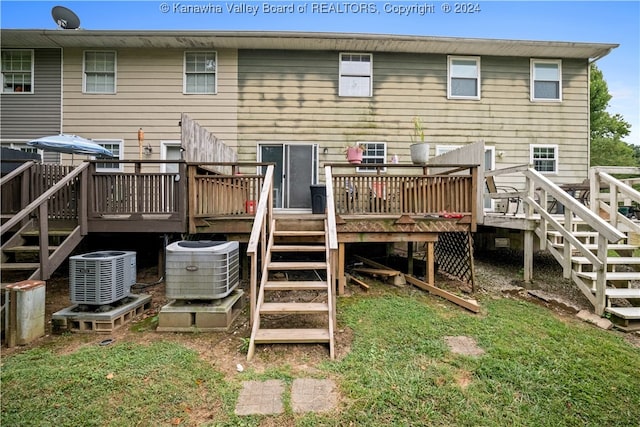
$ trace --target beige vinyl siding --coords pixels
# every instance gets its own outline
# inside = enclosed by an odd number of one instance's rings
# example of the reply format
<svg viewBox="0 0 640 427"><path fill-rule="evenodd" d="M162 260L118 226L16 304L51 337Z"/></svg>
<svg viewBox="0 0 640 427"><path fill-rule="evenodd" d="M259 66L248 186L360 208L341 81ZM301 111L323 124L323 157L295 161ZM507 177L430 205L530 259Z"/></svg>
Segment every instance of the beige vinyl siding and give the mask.
<svg viewBox="0 0 640 427"><path fill-rule="evenodd" d="M320 143L320 148L329 147L329 155L320 154L320 162L345 162L343 150L346 145L358 141L373 141L388 142L388 155L397 154L402 162L410 162L409 149L413 116L419 116L423 120L427 142L431 143L432 156L437 144L467 144L481 139L505 154L502 159L496 159L498 168L529 162L529 144L555 144L559 146L560 172L557 177L559 182L570 182L586 177L588 153L588 65L586 60L563 60L563 101L559 103L536 103L530 101L530 58L481 57L481 100L447 99L447 55L373 53L373 96L369 98L346 98L338 96L338 52L316 52L258 51L242 50L239 54L240 113L239 117L240 159L255 160L257 143L263 141L303 141Z"/></svg>
<svg viewBox="0 0 640 427"><path fill-rule="evenodd" d="M184 49L117 49L116 94L82 94L82 63L84 50L67 48L64 53L64 131L95 139L125 139L124 159L139 159L137 132L140 127L145 131L144 145L150 144L153 150L152 155L144 159L159 159L161 154L160 141L171 140L180 140L181 134L179 123L182 113L186 113L230 146L235 148L237 141L237 51L210 49L217 52L217 94L183 94L183 71Z"/></svg>

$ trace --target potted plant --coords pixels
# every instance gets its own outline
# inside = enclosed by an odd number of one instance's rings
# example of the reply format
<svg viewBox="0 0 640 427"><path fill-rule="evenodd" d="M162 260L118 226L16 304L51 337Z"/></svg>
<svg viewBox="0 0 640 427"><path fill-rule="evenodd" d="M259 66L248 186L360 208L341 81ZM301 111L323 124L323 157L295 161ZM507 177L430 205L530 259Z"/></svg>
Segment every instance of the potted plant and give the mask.
<svg viewBox="0 0 640 427"><path fill-rule="evenodd" d="M410 147L411 160L415 164L426 164L428 160L429 156L429 144L425 142L425 135L423 126L422 121L419 117L414 117L413 122L414 128L412 138L412 143Z"/></svg>
<svg viewBox="0 0 640 427"><path fill-rule="evenodd" d="M346 147L345 151L348 162L354 164L361 164L363 156L364 148L359 144L354 144L354 145Z"/></svg>

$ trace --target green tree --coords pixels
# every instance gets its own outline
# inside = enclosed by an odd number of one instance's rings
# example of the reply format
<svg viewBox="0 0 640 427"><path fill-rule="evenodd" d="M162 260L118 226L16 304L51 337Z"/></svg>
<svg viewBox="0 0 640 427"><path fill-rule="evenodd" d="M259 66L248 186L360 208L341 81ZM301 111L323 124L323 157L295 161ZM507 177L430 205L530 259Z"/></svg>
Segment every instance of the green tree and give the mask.
<svg viewBox="0 0 640 427"><path fill-rule="evenodd" d="M607 109L612 98L602 72L592 63L590 77L590 126L591 148L591 166L640 166L640 159L637 148L632 145L626 143L621 139L630 134L631 125L619 114L610 114Z"/></svg>

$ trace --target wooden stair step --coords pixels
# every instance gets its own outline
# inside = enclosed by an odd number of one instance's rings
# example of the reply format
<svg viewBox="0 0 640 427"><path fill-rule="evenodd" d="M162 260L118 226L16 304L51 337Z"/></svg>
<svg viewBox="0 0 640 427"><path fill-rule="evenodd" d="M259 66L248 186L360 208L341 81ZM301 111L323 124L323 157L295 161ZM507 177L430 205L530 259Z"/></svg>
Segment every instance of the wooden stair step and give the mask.
<svg viewBox="0 0 640 427"><path fill-rule="evenodd" d="M64 237L68 236L73 233L74 230L64 229L56 230L52 230L50 229L47 234L51 237ZM39 230L28 230L20 233L21 236L30 237L35 237L39 236Z"/></svg>
<svg viewBox="0 0 640 427"><path fill-rule="evenodd" d="M612 265L627 265L636 264L640 265L640 257L607 257L607 264ZM590 265L591 263L588 258L584 257L572 257L572 263L585 265Z"/></svg>
<svg viewBox="0 0 640 427"><path fill-rule="evenodd" d="M14 271L35 270L41 267L39 263L3 263L1 264L0 265L0 269L3 270Z"/></svg>
<svg viewBox="0 0 640 427"><path fill-rule="evenodd" d="M575 231L570 233L575 237L593 237L598 236L599 233L594 231ZM555 230L549 230L551 231L547 231L547 235L555 237L565 237L559 231Z"/></svg>
<svg viewBox="0 0 640 427"><path fill-rule="evenodd" d="M619 281L640 280L640 272L606 272L606 280L611 281ZM597 272L574 272L577 276L582 278L594 281L596 280Z"/></svg>
<svg viewBox="0 0 640 427"><path fill-rule="evenodd" d="M605 295L610 298L633 299L640 299L640 288L609 288L605 290Z"/></svg>
<svg viewBox="0 0 640 427"><path fill-rule="evenodd" d="M260 314L303 314L326 313L328 312L328 303L293 303L271 302L264 302L259 309Z"/></svg>
<svg viewBox="0 0 640 427"><path fill-rule="evenodd" d="M330 335L328 329L313 329L260 329L256 332L255 341L257 343L324 343L330 341Z"/></svg>
<svg viewBox="0 0 640 427"><path fill-rule="evenodd" d="M41 247L37 246L16 246L9 248L3 249L4 252L8 252L15 253L20 252L39 253ZM49 252L52 252L56 250L59 246L49 246L48 248Z"/></svg>
<svg viewBox="0 0 640 427"><path fill-rule="evenodd" d="M638 245L626 244L610 244L606 246L610 250L634 250L638 248ZM586 249L594 251L598 249L598 244L585 244L583 245ZM553 243L552 246L557 249L563 248L564 244L557 243Z"/></svg>
<svg viewBox="0 0 640 427"><path fill-rule="evenodd" d="M640 319L640 307L608 307L604 310L607 312L615 315L623 319L633 320L634 319Z"/></svg>
<svg viewBox="0 0 640 427"><path fill-rule="evenodd" d="M274 230L274 236L279 237L301 237L322 236L326 235L324 230L309 231L288 230Z"/></svg>
<svg viewBox="0 0 640 427"><path fill-rule="evenodd" d="M327 290L327 286L328 286L326 281L268 281L264 286L265 291L268 290L272 291L291 290Z"/></svg>
<svg viewBox="0 0 640 427"><path fill-rule="evenodd" d="M273 245L271 249L272 252L326 252L326 247L322 245Z"/></svg>
<svg viewBox="0 0 640 427"><path fill-rule="evenodd" d="M288 262L271 262L267 265L269 270L321 270L327 268L327 263L323 261L309 261L295 262L292 261Z"/></svg>

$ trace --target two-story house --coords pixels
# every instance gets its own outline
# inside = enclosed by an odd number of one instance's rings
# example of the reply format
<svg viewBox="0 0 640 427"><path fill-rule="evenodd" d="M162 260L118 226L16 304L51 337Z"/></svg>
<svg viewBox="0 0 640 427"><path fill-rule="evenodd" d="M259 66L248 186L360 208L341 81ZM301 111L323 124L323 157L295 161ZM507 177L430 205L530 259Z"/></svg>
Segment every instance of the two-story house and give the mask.
<svg viewBox="0 0 640 427"><path fill-rule="evenodd" d="M364 147L364 163L408 162L414 117L421 118L431 157L482 139L486 146L486 169L530 163L558 183L579 181L586 178L589 162L589 63L609 53L616 44L505 40L362 34L272 32L31 30L2 30L2 144L20 147L30 139L61 132L87 137L113 151L120 159L174 159L180 157L180 117L184 112L237 151L239 160L276 162L276 206L284 208L310 208L308 185L318 182L320 164L344 161L345 146L358 144ZM143 151L137 136L140 128L144 133ZM124 166L104 164L109 169Z"/></svg>

